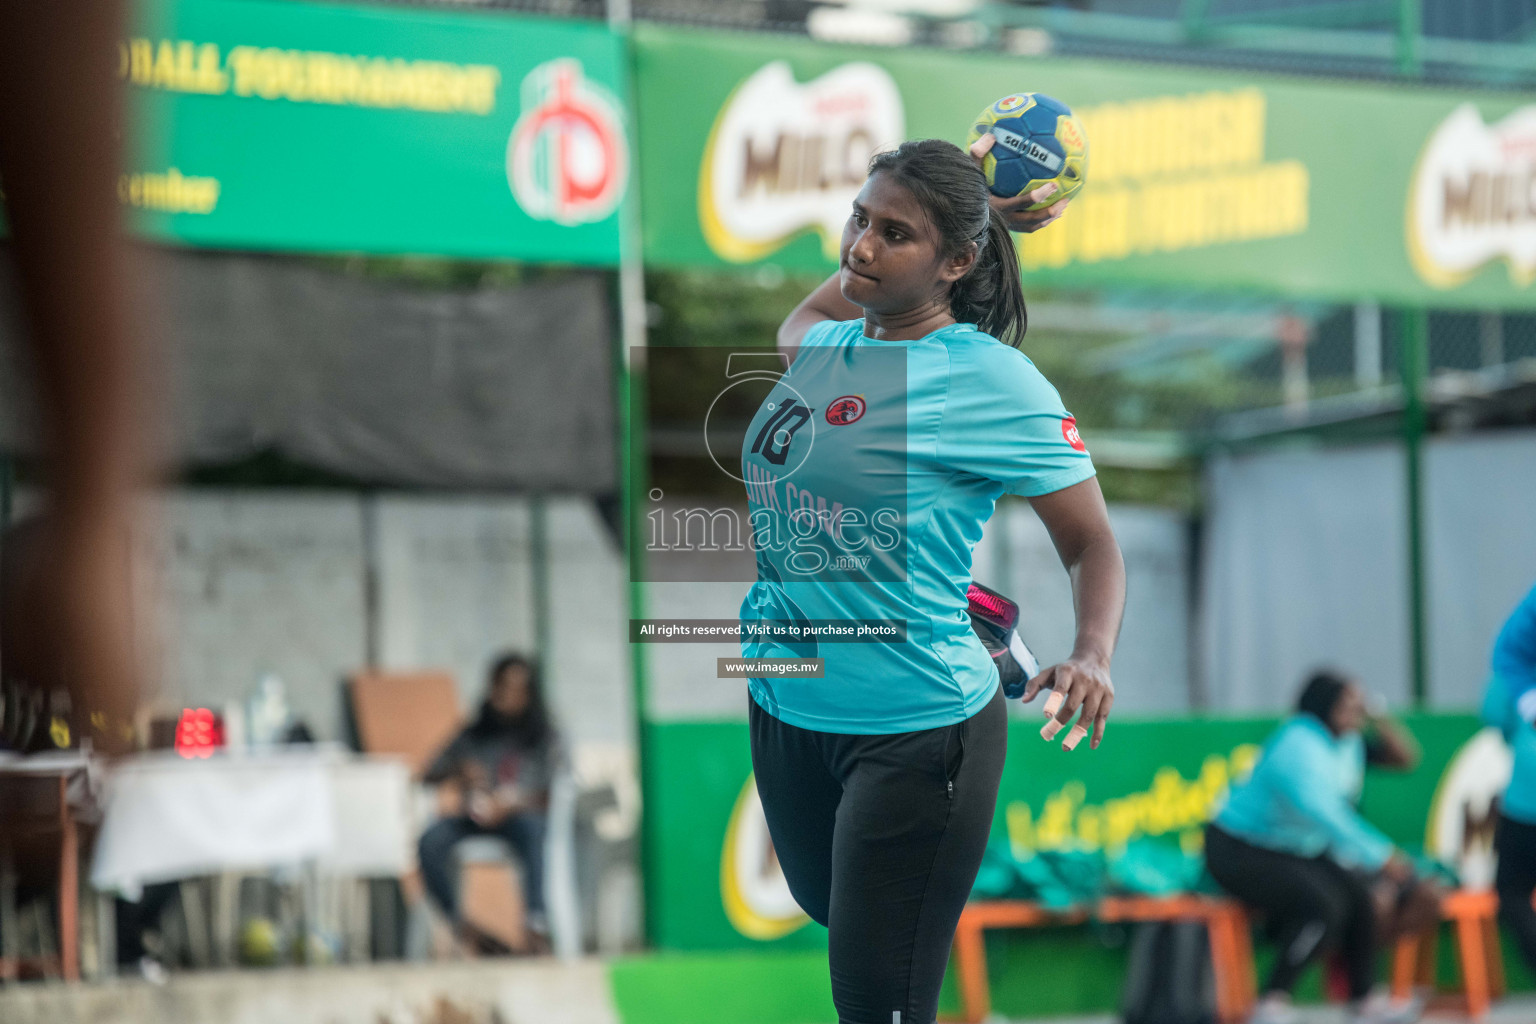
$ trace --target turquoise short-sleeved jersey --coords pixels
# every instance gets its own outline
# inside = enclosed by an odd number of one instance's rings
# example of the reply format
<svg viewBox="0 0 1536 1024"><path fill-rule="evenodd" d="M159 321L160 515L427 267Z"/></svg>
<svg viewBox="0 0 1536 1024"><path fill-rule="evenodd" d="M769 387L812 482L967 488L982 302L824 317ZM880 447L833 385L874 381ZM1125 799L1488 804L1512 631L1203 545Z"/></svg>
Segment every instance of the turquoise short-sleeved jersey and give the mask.
<svg viewBox="0 0 1536 1024"><path fill-rule="evenodd" d="M1355 810L1365 760L1364 745L1359 735L1335 736L1317 717L1302 712L1285 721L1269 739L1251 777L1235 785L1214 820L1219 827L1254 845L1307 858L1326 854L1346 866L1375 871L1392 855L1394 844Z"/></svg>
<svg viewBox="0 0 1536 1024"><path fill-rule="evenodd" d="M765 711L798 728L849 734L886 734L938 727L965 719L981 709L997 685L997 672L970 627L966 611L972 552L1001 493L1038 497L1086 480L1095 472L1090 456L1057 392L1027 357L967 323L953 324L912 342L866 339L863 320L819 323L808 333L796 360L763 402L745 435L742 456L759 576L741 607L742 622L838 620L905 622L905 643L742 640L744 657L819 657L825 659L824 679L751 679L751 696Z"/></svg>
<svg viewBox="0 0 1536 1024"><path fill-rule="evenodd" d="M1505 816L1523 824L1536 825L1536 729L1520 708L1516 696L1525 680L1516 683L1497 673L1490 678L1481 712L1484 722L1500 730L1514 755L1511 780L1502 800L1502 811Z"/></svg>

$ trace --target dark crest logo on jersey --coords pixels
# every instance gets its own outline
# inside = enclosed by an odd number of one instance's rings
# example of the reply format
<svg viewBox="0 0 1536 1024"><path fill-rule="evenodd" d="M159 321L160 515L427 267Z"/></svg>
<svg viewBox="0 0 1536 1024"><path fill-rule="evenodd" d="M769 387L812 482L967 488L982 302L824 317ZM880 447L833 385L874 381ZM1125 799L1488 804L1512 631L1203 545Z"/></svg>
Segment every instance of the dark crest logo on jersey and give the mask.
<svg viewBox="0 0 1536 1024"><path fill-rule="evenodd" d="M847 395L836 399L829 405L825 413L825 420L832 425L847 425L855 422L863 416L866 410L866 402L861 396L853 395Z"/></svg>

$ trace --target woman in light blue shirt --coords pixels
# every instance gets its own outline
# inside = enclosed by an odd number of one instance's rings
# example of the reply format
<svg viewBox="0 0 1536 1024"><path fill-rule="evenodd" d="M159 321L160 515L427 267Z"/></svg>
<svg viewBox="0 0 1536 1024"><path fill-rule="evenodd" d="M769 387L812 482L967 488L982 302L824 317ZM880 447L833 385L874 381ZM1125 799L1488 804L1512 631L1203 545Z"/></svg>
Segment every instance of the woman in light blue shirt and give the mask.
<svg viewBox="0 0 1536 1024"><path fill-rule="evenodd" d="M1374 884L1379 877L1392 881L1398 892L1412 892L1413 871L1388 838L1355 810L1367 760L1406 763L1416 756L1401 738L1388 731L1381 741L1368 743L1360 733L1368 718L1360 688L1337 673L1319 672L1308 681L1298 702L1298 711L1271 736L1250 778L1236 786L1206 833L1206 861L1211 874L1234 897L1264 913L1280 950L1253 1024L1281 1024L1295 1019L1289 995L1304 969L1326 951L1336 949L1342 956L1348 976L1353 1021L1363 1024L1396 1024L1417 1019L1419 1007L1411 1002L1396 1003L1373 991L1381 938Z"/></svg>
<svg viewBox="0 0 1536 1024"><path fill-rule="evenodd" d="M1532 894L1536 889L1536 728L1532 724L1536 717L1536 588L1532 589L1513 611L1496 640L1492 660L1492 673L1483 707L1483 720L1500 730L1513 750L1513 770L1510 783L1502 798L1495 847L1498 857L1496 885L1500 901L1500 917L1514 934L1526 963L1536 971L1536 911L1532 905Z"/></svg>
<svg viewBox="0 0 1536 1024"><path fill-rule="evenodd" d="M764 400L743 437L742 461L759 576L742 605L743 655L761 663L750 683L751 743L756 783L776 852L794 898L828 932L832 996L841 1024L932 1024L955 929L990 834L1006 747L1006 715L997 669L968 623L971 554L999 497L1008 492L1028 499L1054 540L1073 585L1078 635L1071 656L1032 679L1025 697L1050 687L1041 736L1066 747L1098 747L1114 699L1109 669L1124 599L1124 568L1085 443L1055 390L1018 346L1027 326L1017 260L1004 215L990 203L985 177L961 149L928 139L877 156L843 231L840 270L793 310L779 331L780 347L796 352L793 364ZM897 622L904 634L888 641L850 643L806 633L808 625ZM774 661L819 660L818 676L794 676Z"/></svg>

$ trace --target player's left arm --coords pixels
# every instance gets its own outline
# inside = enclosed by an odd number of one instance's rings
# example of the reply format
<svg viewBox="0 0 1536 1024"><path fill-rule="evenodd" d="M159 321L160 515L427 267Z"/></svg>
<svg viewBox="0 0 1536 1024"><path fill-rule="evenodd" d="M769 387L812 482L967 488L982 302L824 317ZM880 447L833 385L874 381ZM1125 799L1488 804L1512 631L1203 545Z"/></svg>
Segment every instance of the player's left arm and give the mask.
<svg viewBox="0 0 1536 1024"><path fill-rule="evenodd" d="M833 274L796 306L781 324L777 333L777 348L793 359L809 331L818 324L828 320L841 322L862 317L864 310L843 297L840 286L840 271Z"/></svg>
<svg viewBox="0 0 1536 1024"><path fill-rule="evenodd" d="M1111 527L1098 479L1090 478L1063 489L1028 499L1047 529L1072 582L1077 637L1070 658L1046 669L1028 683L1023 699L1029 702L1042 687L1055 690L1045 706L1046 714L1053 716L1041 733L1049 741L1081 708L1082 718L1068 734L1063 746L1070 751L1091 731L1091 748L1100 744L1114 700L1114 689L1110 676L1110 665L1123 615L1126 587L1123 557Z"/></svg>
<svg viewBox="0 0 1536 1024"><path fill-rule="evenodd" d="M1051 182L1036 189L1011 198L989 195L990 204L994 215L1002 217L1010 231L1018 233L1028 233L1040 230L1059 219L1066 210L1069 200L1063 199L1046 208L1034 210L1028 208L1047 199L1057 191L1057 186ZM995 136L989 133L982 136L968 148L973 161L979 166L996 141Z"/></svg>

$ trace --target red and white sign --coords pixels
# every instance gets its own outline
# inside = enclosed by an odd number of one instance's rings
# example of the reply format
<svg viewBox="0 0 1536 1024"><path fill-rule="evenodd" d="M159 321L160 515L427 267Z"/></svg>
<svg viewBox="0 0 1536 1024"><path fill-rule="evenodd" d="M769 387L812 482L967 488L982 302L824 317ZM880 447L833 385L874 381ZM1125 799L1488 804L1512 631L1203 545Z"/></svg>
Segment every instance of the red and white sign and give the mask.
<svg viewBox="0 0 1536 1024"><path fill-rule="evenodd" d="M568 226L602 220L616 211L628 176L629 155L619 102L607 90L584 76L580 61L562 57L537 66L522 82L522 110L509 138L507 156L508 179L515 199L530 216Z"/></svg>
<svg viewBox="0 0 1536 1024"><path fill-rule="evenodd" d="M1069 416L1062 421L1062 430L1064 438L1071 447L1078 451L1086 453L1087 449L1081 437L1076 424L1075 418Z"/></svg>

